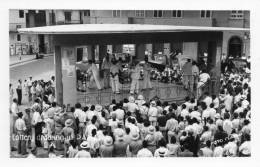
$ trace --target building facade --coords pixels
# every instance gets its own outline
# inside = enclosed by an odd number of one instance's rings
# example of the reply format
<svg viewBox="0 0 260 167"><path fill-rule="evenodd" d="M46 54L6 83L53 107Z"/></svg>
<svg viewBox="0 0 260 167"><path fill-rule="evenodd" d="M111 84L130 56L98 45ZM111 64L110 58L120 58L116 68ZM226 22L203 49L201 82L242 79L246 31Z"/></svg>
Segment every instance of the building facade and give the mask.
<svg viewBox="0 0 260 167"><path fill-rule="evenodd" d="M9 26L10 28L9 34L10 42L10 54L14 55L22 51L22 54L30 54L37 50L41 53L49 53L53 51L52 40L50 36L46 35L26 35L17 33L17 28L30 27L70 24L114 24L118 23L121 24L148 24L167 25L190 26L222 27L229 27L250 28L250 11L235 10L225 11L193 10L10 10ZM242 32L230 32L226 31L223 35L222 57L230 56L235 57L250 57L250 34ZM193 54L192 57L194 58L207 56L206 49L207 51L207 46L202 43L196 43L188 42L190 43L158 44L146 44L146 49L152 53L163 52L170 52L174 50L178 50L185 54ZM122 52L122 47L115 46L110 49L116 52Z"/></svg>

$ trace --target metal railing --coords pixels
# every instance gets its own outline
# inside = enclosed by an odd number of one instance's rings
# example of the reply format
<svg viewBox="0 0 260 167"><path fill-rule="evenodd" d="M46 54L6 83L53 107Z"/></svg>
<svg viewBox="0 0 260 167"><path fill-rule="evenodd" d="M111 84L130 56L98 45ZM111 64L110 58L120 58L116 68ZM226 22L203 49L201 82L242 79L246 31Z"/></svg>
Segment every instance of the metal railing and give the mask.
<svg viewBox="0 0 260 167"><path fill-rule="evenodd" d="M141 94L144 96L145 100L149 100L154 98L157 97L162 101L175 102L183 101L188 94L188 91L184 89L182 85L169 84L165 85L164 85L159 82L155 82L154 84L153 82L153 89L142 90L140 87L139 92L140 93L133 95L136 99L139 94ZM113 99L114 99L118 102L130 96L129 89L130 91L130 85L128 84L123 84L120 91L120 94L115 94L110 90L97 90L93 92L78 92L77 98L78 97L77 101L81 103L82 105L95 104L107 105L110 104Z"/></svg>

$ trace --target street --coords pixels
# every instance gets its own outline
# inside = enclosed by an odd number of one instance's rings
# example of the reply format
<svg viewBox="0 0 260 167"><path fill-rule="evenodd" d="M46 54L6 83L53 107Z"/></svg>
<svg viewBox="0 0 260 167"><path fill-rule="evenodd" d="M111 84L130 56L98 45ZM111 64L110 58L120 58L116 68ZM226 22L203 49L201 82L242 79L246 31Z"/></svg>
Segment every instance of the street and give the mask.
<svg viewBox="0 0 260 167"><path fill-rule="evenodd" d="M15 65L10 67L10 82L11 84L12 82L14 91L17 85L18 79L21 79L23 83L21 84L24 84L24 80L29 78L31 75L33 78L33 80L44 79L45 81L50 80L51 76L54 75L54 61L53 56L49 56L42 59L35 60L28 62ZM23 97L23 104L28 102L26 101L24 101L24 100L28 100L24 98ZM16 93L15 92L14 97L16 97ZM23 93L25 93L24 90Z"/></svg>

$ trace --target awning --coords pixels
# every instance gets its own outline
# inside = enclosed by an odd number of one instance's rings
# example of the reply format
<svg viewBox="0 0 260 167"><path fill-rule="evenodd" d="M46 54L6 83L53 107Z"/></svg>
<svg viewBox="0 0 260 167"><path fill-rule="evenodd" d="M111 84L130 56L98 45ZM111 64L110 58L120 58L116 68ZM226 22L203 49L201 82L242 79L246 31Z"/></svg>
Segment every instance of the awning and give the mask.
<svg viewBox="0 0 260 167"><path fill-rule="evenodd" d="M219 32L228 31L250 31L250 29L248 28L243 28L221 27L215 27L193 26L186 26L164 25L160 25L138 24L74 24L72 25L62 25L48 26L40 27L26 28L22 28L18 29L19 34L20 33L33 34L106 34L129 33L146 33L169 32L186 32L207 31Z"/></svg>

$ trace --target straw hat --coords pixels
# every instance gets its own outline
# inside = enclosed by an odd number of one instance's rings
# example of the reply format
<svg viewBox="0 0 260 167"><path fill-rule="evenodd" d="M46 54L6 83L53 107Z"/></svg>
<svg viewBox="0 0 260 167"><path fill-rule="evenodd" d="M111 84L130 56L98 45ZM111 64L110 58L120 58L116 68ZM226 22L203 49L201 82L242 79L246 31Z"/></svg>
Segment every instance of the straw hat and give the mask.
<svg viewBox="0 0 260 167"><path fill-rule="evenodd" d="M98 104L95 106L95 110L98 112L100 112L102 110L102 106Z"/></svg>
<svg viewBox="0 0 260 167"><path fill-rule="evenodd" d="M143 95L139 94L141 95L138 95L137 99L140 100L144 100L144 99Z"/></svg>
<svg viewBox="0 0 260 167"><path fill-rule="evenodd" d="M132 102L132 104L135 100L136 99L132 96L129 96L129 100L128 98L129 102Z"/></svg>
<svg viewBox="0 0 260 167"><path fill-rule="evenodd" d="M124 133L121 131L119 131L117 138L119 140L124 140Z"/></svg>
<svg viewBox="0 0 260 167"><path fill-rule="evenodd" d="M139 133L134 133L131 135L131 139L134 140L138 140L140 136Z"/></svg>
<svg viewBox="0 0 260 167"><path fill-rule="evenodd" d="M148 133L150 134L154 134L155 130L155 127L151 125L151 126L148 127Z"/></svg>
<svg viewBox="0 0 260 167"><path fill-rule="evenodd" d="M156 106L156 102L155 101L151 101L151 103L149 103L153 106Z"/></svg>
<svg viewBox="0 0 260 167"><path fill-rule="evenodd" d="M71 119L67 119L65 122L65 126L67 127L72 126L73 122L73 120Z"/></svg>
<svg viewBox="0 0 260 167"><path fill-rule="evenodd" d="M113 140L111 136L106 136L104 139L104 145L109 146L113 144Z"/></svg>
<svg viewBox="0 0 260 167"><path fill-rule="evenodd" d="M88 142L87 141L83 141L80 145L81 148L86 149L84 148L89 148Z"/></svg>

